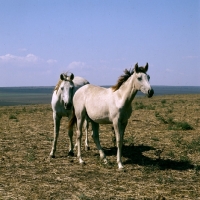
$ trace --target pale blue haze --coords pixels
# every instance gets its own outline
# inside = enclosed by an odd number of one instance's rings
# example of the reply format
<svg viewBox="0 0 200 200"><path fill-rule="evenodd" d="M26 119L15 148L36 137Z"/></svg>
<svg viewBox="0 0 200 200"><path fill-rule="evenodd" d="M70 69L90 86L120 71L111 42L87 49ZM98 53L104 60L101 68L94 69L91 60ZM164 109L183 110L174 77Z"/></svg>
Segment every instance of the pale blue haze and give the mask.
<svg viewBox="0 0 200 200"><path fill-rule="evenodd" d="M0 87L17 86L51 86L55 85L59 77L60 73L67 71L73 72L76 75L82 76L88 79L91 83L99 85L112 85L116 83L118 77L122 74L124 69L132 67L137 61L141 66L148 62L152 85L187 86L200 86L200 0L107 0L11 0L0 0Z"/></svg>

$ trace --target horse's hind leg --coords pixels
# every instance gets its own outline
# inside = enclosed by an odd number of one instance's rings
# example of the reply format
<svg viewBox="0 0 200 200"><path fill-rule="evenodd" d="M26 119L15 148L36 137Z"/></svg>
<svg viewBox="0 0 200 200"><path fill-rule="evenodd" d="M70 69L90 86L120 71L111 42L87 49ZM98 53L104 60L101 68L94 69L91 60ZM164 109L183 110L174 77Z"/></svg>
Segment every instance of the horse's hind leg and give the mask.
<svg viewBox="0 0 200 200"><path fill-rule="evenodd" d="M113 135L112 138L113 146L116 147L116 139L114 127L112 125L112 131Z"/></svg>
<svg viewBox="0 0 200 200"><path fill-rule="evenodd" d="M84 119L81 117L78 118L77 116L77 138L76 142L78 149L77 156L79 160L80 165L81 164L84 163L84 162L81 157L81 146L82 132L82 128Z"/></svg>
<svg viewBox="0 0 200 200"><path fill-rule="evenodd" d="M73 140L73 128L72 128L68 130L68 133L70 140L69 150L68 155L70 156L74 156L73 147L74 149Z"/></svg>
<svg viewBox="0 0 200 200"><path fill-rule="evenodd" d="M85 119L84 123L84 127L85 133L86 134L85 137L85 149L86 151L90 150L88 136L89 123L88 119ZM77 140L74 147L77 148L78 144L77 146Z"/></svg>
<svg viewBox="0 0 200 200"><path fill-rule="evenodd" d="M56 113L53 113L54 125L54 137L52 147L52 149L50 153L50 157L54 158L55 156L57 142L59 134L60 124L61 117L57 116Z"/></svg>
<svg viewBox="0 0 200 200"><path fill-rule="evenodd" d="M85 138L85 150L88 151L90 149L89 144L88 135L89 123L88 119L85 119L84 123L84 127L86 135Z"/></svg>
<svg viewBox="0 0 200 200"><path fill-rule="evenodd" d="M103 159L104 162L107 163L107 160L104 152L100 144L99 137L99 124L94 122L90 122L92 123L92 128L93 132L92 136L97 148L98 149L100 154L100 158Z"/></svg>

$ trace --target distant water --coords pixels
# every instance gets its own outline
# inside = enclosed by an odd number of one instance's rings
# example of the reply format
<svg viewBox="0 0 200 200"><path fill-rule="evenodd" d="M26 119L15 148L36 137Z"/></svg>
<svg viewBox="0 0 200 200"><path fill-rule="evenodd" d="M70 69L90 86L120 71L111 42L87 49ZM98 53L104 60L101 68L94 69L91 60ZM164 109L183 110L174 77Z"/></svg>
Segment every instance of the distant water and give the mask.
<svg viewBox="0 0 200 200"><path fill-rule="evenodd" d="M50 104L52 95L54 89L53 85L52 87L0 87L0 106L22 105L39 104Z"/></svg>
<svg viewBox="0 0 200 200"><path fill-rule="evenodd" d="M154 90L155 94L153 95L167 95L184 94L200 94L200 86L152 86Z"/></svg>
<svg viewBox="0 0 200 200"><path fill-rule="evenodd" d="M50 86L48 87L0 87L0 106L19 105L40 104L50 104L54 86ZM200 94L200 86L152 86L154 90L154 95L165 95L184 94ZM145 95L138 91L137 96L143 96ZM102 86L107 88L111 86Z"/></svg>

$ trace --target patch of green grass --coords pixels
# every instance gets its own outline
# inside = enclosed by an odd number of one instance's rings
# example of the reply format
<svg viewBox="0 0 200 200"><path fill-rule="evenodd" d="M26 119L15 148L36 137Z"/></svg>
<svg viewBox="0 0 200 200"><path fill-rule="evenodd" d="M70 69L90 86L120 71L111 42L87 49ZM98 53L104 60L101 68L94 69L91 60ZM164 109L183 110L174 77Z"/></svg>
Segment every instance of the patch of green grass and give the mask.
<svg viewBox="0 0 200 200"><path fill-rule="evenodd" d="M175 120L171 117L170 117L167 119L166 119L157 112L156 111L155 116L155 117L160 121L165 124L166 124L170 125L168 126L168 130L193 130L194 128L187 122L181 122L173 121Z"/></svg>
<svg viewBox="0 0 200 200"><path fill-rule="evenodd" d="M193 153L194 152L200 152L200 137L196 138L198 139L194 139L190 142L185 144L188 150Z"/></svg>
<svg viewBox="0 0 200 200"><path fill-rule="evenodd" d="M156 182L160 184L163 184L164 183L164 179L163 175L158 175L156 179Z"/></svg>
<svg viewBox="0 0 200 200"><path fill-rule="evenodd" d="M162 175L159 175L156 180L157 183L162 184L172 183L175 182L175 177L174 179L173 174L169 173L171 174L167 174L166 176Z"/></svg>
<svg viewBox="0 0 200 200"><path fill-rule="evenodd" d="M36 160L36 154L34 149L32 148L30 149L28 149L27 152L25 159L29 162L32 162Z"/></svg>
<svg viewBox="0 0 200 200"><path fill-rule="evenodd" d="M155 110L155 106L151 105L152 104L148 105L145 105L141 102L135 102L134 105L134 109L137 110L142 109L151 110Z"/></svg>
<svg viewBox="0 0 200 200"><path fill-rule="evenodd" d="M84 194L82 192L79 196L78 194L78 199L83 200L87 200L91 199Z"/></svg>
<svg viewBox="0 0 200 200"><path fill-rule="evenodd" d="M196 176L197 175L199 175L200 170L200 166L198 165L197 164L194 168Z"/></svg>
<svg viewBox="0 0 200 200"><path fill-rule="evenodd" d="M164 99L162 100L161 101L162 104L166 104L166 100Z"/></svg>
<svg viewBox="0 0 200 200"><path fill-rule="evenodd" d="M172 108L168 108L167 113L172 113L173 112L173 108L171 107Z"/></svg>
<svg viewBox="0 0 200 200"><path fill-rule="evenodd" d="M185 122L176 122L172 120L171 120L169 124L169 125L168 129L171 130L193 130L194 129L189 123Z"/></svg>
<svg viewBox="0 0 200 200"><path fill-rule="evenodd" d="M124 138L124 142L123 140L124 144L128 144L129 145L134 144L135 137L132 135L131 136L125 139Z"/></svg>
<svg viewBox="0 0 200 200"><path fill-rule="evenodd" d="M161 170L160 169L159 165L147 165L146 167L145 165L142 171L144 172L142 173L149 174L153 172Z"/></svg>
<svg viewBox="0 0 200 200"><path fill-rule="evenodd" d="M180 147L182 145L183 141L183 136L177 133L176 133L172 135L172 140L176 145L176 147Z"/></svg>
<svg viewBox="0 0 200 200"><path fill-rule="evenodd" d="M157 112L155 112L155 117L160 121L165 124L169 124L168 123L163 116L162 116Z"/></svg>
<svg viewBox="0 0 200 200"><path fill-rule="evenodd" d="M168 152L167 155L168 156L171 158L175 158L175 155L173 151L172 150Z"/></svg>
<svg viewBox="0 0 200 200"><path fill-rule="evenodd" d="M141 102L135 102L134 106L135 110L144 109L145 107L145 105Z"/></svg>
<svg viewBox="0 0 200 200"><path fill-rule="evenodd" d="M176 133L172 135L172 138L171 138L174 143L175 143L176 147L180 147L186 151L185 153L186 155L186 152L192 153L196 152L200 152L200 137L196 138L189 142L185 140L183 140L183 136L177 133ZM169 154L168 154L169 156L171 155Z"/></svg>
<svg viewBox="0 0 200 200"><path fill-rule="evenodd" d="M19 121L16 115L12 114L10 114L9 118L10 120L14 120L15 122L19 122Z"/></svg>
<svg viewBox="0 0 200 200"><path fill-rule="evenodd" d="M26 111L29 113L35 113L39 110L36 108L30 108L30 109Z"/></svg>
<svg viewBox="0 0 200 200"><path fill-rule="evenodd" d="M183 154L185 155L181 155L180 158L180 162L188 162L189 164L190 160L186 153Z"/></svg>
<svg viewBox="0 0 200 200"><path fill-rule="evenodd" d="M17 119L16 115L10 114L9 119Z"/></svg>
<svg viewBox="0 0 200 200"><path fill-rule="evenodd" d="M168 184L172 183L176 181L172 174L170 174L166 176L162 175L159 175L156 180L157 183L162 184Z"/></svg>
<svg viewBox="0 0 200 200"><path fill-rule="evenodd" d="M146 106L146 109L149 110L155 110L155 106L154 106L150 104L151 105Z"/></svg>

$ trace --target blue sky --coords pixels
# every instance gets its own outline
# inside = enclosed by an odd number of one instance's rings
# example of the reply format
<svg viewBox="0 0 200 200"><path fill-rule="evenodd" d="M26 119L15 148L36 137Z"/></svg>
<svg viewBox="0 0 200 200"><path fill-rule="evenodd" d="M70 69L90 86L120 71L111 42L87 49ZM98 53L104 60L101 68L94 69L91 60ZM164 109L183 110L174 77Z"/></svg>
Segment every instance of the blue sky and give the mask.
<svg viewBox="0 0 200 200"><path fill-rule="evenodd" d="M124 69L133 67L136 62L140 65L144 65L148 62L152 85L193 86L200 86L200 0L83 0L81 1L75 0L0 0L0 87L15 86L52 86L56 84L61 73L68 71L73 73L78 76L82 76L89 80L91 84L100 85L114 85L121 74L123 74Z"/></svg>

